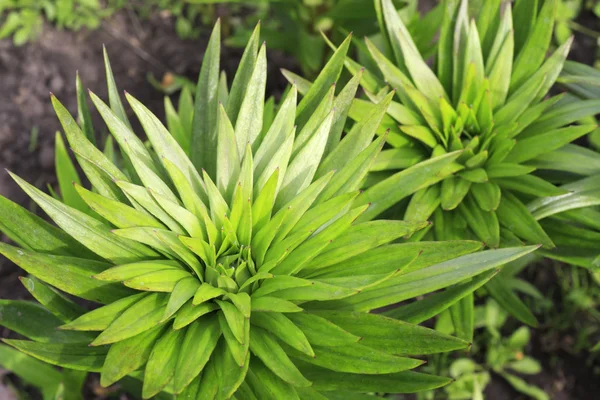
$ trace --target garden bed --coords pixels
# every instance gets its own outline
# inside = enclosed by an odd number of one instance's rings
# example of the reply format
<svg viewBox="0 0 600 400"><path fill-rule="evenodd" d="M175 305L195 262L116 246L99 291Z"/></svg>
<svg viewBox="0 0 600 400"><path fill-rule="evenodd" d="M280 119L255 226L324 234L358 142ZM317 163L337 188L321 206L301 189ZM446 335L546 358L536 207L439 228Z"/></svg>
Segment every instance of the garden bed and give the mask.
<svg viewBox="0 0 600 400"><path fill-rule="evenodd" d="M0 167L11 171L40 188L56 184L54 169L54 135L59 126L48 97L52 91L72 112L76 111L75 76L77 69L84 85L103 98L106 98L102 45L107 47L115 77L120 89L130 92L140 99L159 117L163 117L163 94L148 84L147 72L161 79L168 73L196 78L207 39L208 29L196 40L183 41L176 36L171 18L167 15L156 15L147 21L140 21L126 13L120 13L106 21L98 31L68 32L46 27L39 41L15 48L10 40L0 41L0 73L4 96L0 104ZM600 391L598 372L588 363L589 353L585 351L573 352L573 342L578 333L573 330L558 331L542 322L542 327L534 329L529 354L542 362L544 369L541 373L526 379L544 389L553 399L570 400L589 398ZM0 261L0 299L29 299L29 294L17 280L23 271L2 257ZM528 280L533 283L559 308L565 300L556 294L557 277L550 265L538 264L535 269L531 267L525 271ZM279 67L299 71L290 57L271 51L269 58L268 94L279 95L287 84L279 72ZM0 174L0 194L27 207L32 207L32 203L3 170ZM489 400L521 398L498 376L492 374L492 382L485 391ZM595 43L587 38L578 37L573 51L574 59L592 63ZM231 76L242 52L224 48L222 59L228 62L221 67ZM87 390L88 398L102 398L96 378L91 378ZM0 337L8 337L9 331L0 327Z"/></svg>

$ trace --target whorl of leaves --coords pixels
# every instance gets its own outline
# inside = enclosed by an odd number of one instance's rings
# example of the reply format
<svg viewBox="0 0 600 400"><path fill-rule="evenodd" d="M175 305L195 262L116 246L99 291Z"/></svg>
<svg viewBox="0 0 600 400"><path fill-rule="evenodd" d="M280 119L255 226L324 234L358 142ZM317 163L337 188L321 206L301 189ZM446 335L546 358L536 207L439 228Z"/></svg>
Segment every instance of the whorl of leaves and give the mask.
<svg viewBox="0 0 600 400"><path fill-rule="evenodd" d="M596 129L595 123L570 125L600 111L598 100L580 100L560 94L552 96L549 91L562 70L572 39L549 54L558 0L531 1L517 0L513 9L510 2L495 0L482 2L475 16L469 16L469 0L446 0L439 5L443 14L433 69L427 64L390 0L377 0L385 46L378 46L368 38L357 47L369 60L361 84L375 103L391 92L394 97L382 122L382 128L389 127L388 144L371 167L370 188L363 194L366 200L386 189L388 196L361 215L365 220L381 213L404 198L411 197L402 210L405 220L425 220L431 218L434 223L430 235L441 240L477 238L491 247L522 242L543 244L545 249L553 249L554 243L538 220L544 218L533 198L564 195L570 189L555 187L576 172L561 155L569 149L570 143ZM451 153L456 160L437 174L431 174L427 184L415 193L392 189L399 170ZM349 113L352 118L362 121L366 108L375 106L361 99ZM361 66L348 58L346 65L350 71L358 71ZM416 237L430 237L424 229Z"/></svg>
<svg viewBox="0 0 600 400"><path fill-rule="evenodd" d="M349 57L344 62L350 73L362 72L361 85L370 101L356 98L349 111L350 118L361 122L380 101L390 101L378 131L381 135L387 130L387 143L371 166L360 198L373 204L358 220L367 220L375 216L402 216L406 221L433 220L433 225L414 234L410 240L451 240L476 238L492 248L510 246L525 242L543 244L542 254L566 262L593 269L599 265L597 227L600 186L600 158L597 153L571 143L597 128L593 116L600 112L600 101L592 97L592 85L598 77L581 67L566 65L572 76L563 75L562 80L586 101L565 93L551 97L550 90L563 69L572 39L551 53L550 44L558 0L518 0L513 4L497 0L471 3L467 0L445 0L423 19L431 32L439 29L433 69L428 62L433 53L422 45L423 28L412 37L390 0L375 0L382 37L354 42L364 67ZM519 290L513 279L520 267L499 276L486 285L487 292L515 317L532 326L537 324L535 316L516 294ZM471 318L473 311L473 298L466 298L451 310L459 336L468 339L472 334ZM444 159L449 161L445 168L419 175L420 186L398 185L416 172ZM303 79L298 86L300 93L311 88L311 83ZM289 81L300 79L288 71L284 72ZM471 20L469 11L477 13Z"/></svg>
<svg viewBox="0 0 600 400"><path fill-rule="evenodd" d="M57 161L61 197L48 195L14 175L17 182L59 228L1 197L0 228L21 247L0 244L0 252L33 276L22 281L40 303L0 300L0 323L32 340L5 340L9 344L44 361L67 368L100 372L102 385L109 386L129 374L143 380L143 397L149 398L164 390L188 399L323 399L330 391L361 392L413 392L443 386L449 379L410 371L423 363L414 356L466 348L469 342L416 325L442 311L489 280L503 264L532 251L534 247L512 248L474 253L482 243L466 241L409 243L401 239L427 226L427 222L357 220L370 206L357 191L386 136L372 140L392 96L371 109L367 119L341 135L361 76L360 72L336 93L335 83L342 69L350 38L340 47L298 105L295 85L285 94L275 113L273 100L264 101L267 74L265 45L259 46L257 27L244 53L230 89L219 71L220 27L217 22L206 51L194 99L184 90L177 109L166 100L167 129L144 105L129 94L124 95L149 139L145 143L133 132L106 59L110 106L93 93L89 94L112 136L103 152L96 147L87 101L78 79L79 125L56 97L51 99L76 159L92 187L85 190L58 134ZM448 287L453 287L394 311L404 322L368 311ZM425 173L434 174L450 164L449 157L415 170L415 179ZM73 302L62 292L103 305L89 312ZM410 178L399 185L421 185Z"/></svg>

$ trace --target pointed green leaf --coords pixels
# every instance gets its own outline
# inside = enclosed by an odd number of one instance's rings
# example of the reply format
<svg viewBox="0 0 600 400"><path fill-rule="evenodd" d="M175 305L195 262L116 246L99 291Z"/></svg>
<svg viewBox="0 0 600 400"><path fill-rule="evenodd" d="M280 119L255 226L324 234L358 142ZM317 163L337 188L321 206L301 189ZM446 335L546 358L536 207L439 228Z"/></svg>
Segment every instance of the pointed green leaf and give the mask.
<svg viewBox="0 0 600 400"><path fill-rule="evenodd" d="M200 282L195 277L188 277L177 282L170 296L161 322L167 320L177 312L186 302L192 298L200 286Z"/></svg>
<svg viewBox="0 0 600 400"><path fill-rule="evenodd" d="M320 269L344 261L367 251L398 239L406 235L411 234L429 225L428 222L387 221L381 220L355 224L345 231L343 236L333 241L330 245L325 248L324 252L312 260L306 267L306 269Z"/></svg>
<svg viewBox="0 0 600 400"><path fill-rule="evenodd" d="M545 0L538 15L536 21L523 46L519 51L514 63L514 67L510 86L513 91L517 88L539 68L544 59L551 40L558 5L558 1L554 0Z"/></svg>
<svg viewBox="0 0 600 400"><path fill-rule="evenodd" d="M255 175L260 176L265 175L265 170L270 163L272 159L281 147L287 142L289 135L293 130L296 110L297 94L297 88L293 86L281 103L277 114L274 120L255 153L254 158ZM285 165L282 167L287 167L287 159L285 159Z"/></svg>
<svg viewBox="0 0 600 400"><path fill-rule="evenodd" d="M244 338L241 344L233 333L222 311L217 314L219 321L219 325L226 343L238 367L243 368L247 363L247 359L249 354L250 332L250 322L248 318L244 322Z"/></svg>
<svg viewBox="0 0 600 400"><path fill-rule="evenodd" d="M147 295L145 293L133 294L135 295L128 296L104 306L88 312L77 318L67 324L61 326L60 329L69 330L92 331L102 331L109 327L111 323L115 321L121 314L138 302Z"/></svg>
<svg viewBox="0 0 600 400"><path fill-rule="evenodd" d="M537 320L527 305L525 305L507 285L500 275L499 277L491 281L486 285L486 289L489 291L491 296L499 303L501 307L522 322L534 327L538 326Z"/></svg>
<svg viewBox="0 0 600 400"><path fill-rule="evenodd" d="M221 104L219 107L219 114L217 120L217 138L216 183L221 192L229 195L233 193L233 186L236 182L236 180L239 175L241 162L237 147L236 139L233 127L224 108Z"/></svg>
<svg viewBox="0 0 600 400"><path fill-rule="evenodd" d="M98 259L98 256L89 250L61 229L43 220L43 219L4 197L0 196L0 215L2 215L0 222L0 230L7 236L21 247L43 253L58 255L76 256L91 259Z"/></svg>
<svg viewBox="0 0 600 400"><path fill-rule="evenodd" d="M302 129L321 101L328 90L338 79L343 67L345 57L351 41L351 37L349 35L333 54L316 79L298 106L296 113L297 117L296 122L300 131Z"/></svg>
<svg viewBox="0 0 600 400"><path fill-rule="evenodd" d="M499 224L496 212L492 211L488 212L479 208L474 199L469 195L463 200L465 201L458 206L458 211L467 223L469 227L475 234L475 235L487 245L493 248L498 246L500 241Z"/></svg>
<svg viewBox="0 0 600 400"><path fill-rule="evenodd" d="M336 311L314 311L315 315L325 318L345 330L362 338L359 344L390 354L415 355L450 351L467 347L467 342L451 336L440 333L434 330L396 320L379 315L354 312Z"/></svg>
<svg viewBox="0 0 600 400"><path fill-rule="evenodd" d="M175 261L165 260L158 260L156 261L143 261L135 263L121 265L106 269L100 273L93 276L96 279L105 281L120 282L134 278L148 273L168 270L183 271L181 264Z"/></svg>
<svg viewBox="0 0 600 400"><path fill-rule="evenodd" d="M311 357L316 356L312 348L302 330L298 327L282 313L264 312L257 312L252 315L252 324L260 327L270 332L283 342L295 349Z"/></svg>
<svg viewBox="0 0 600 400"><path fill-rule="evenodd" d="M367 175L370 168L386 141L387 134L377 139L350 161L344 165L341 169L335 172L329 183L316 200L320 203L333 197L333 196L342 195L352 192L358 189Z"/></svg>
<svg viewBox="0 0 600 400"><path fill-rule="evenodd" d="M14 300L0 300L0 325L28 338L37 342L48 343L85 343L86 345L93 339L93 335L83 332L68 332L56 330L62 323L61 319L51 313L41 305L30 301Z"/></svg>
<svg viewBox="0 0 600 400"><path fill-rule="evenodd" d="M111 133L118 143L123 154L136 167L136 171L147 185L151 182L149 179L144 180L144 172L148 175L155 175L159 177L154 179L164 179L161 173L155 166L151 155L141 139L137 137L128 123L120 118L118 114L112 110L97 96L94 93L90 92L91 99L105 122ZM148 169L151 173L146 173Z"/></svg>
<svg viewBox="0 0 600 400"><path fill-rule="evenodd" d="M355 206L366 204L370 204L369 209L360 217L360 221L365 221L373 218L405 197L419 190L424 187L429 186L440 181L443 177L440 175L444 168L453 162L460 154L460 152L454 152L422 162L414 166L403 171L399 172L368 189L356 198Z"/></svg>
<svg viewBox="0 0 600 400"><path fill-rule="evenodd" d="M496 183L490 182L486 182L484 183L475 183L471 184L470 190L478 205L485 211L493 211L497 209L501 199L501 192L500 188Z"/></svg>
<svg viewBox="0 0 600 400"><path fill-rule="evenodd" d="M97 281L91 277L107 268L109 264L102 262L72 257L46 255L16 248L0 242L0 253L37 278L65 292L85 299L102 303L110 303L128 295L131 291L119 285Z"/></svg>
<svg viewBox="0 0 600 400"><path fill-rule="evenodd" d="M94 130L92 121L84 89L78 72L76 72L76 82L77 104L78 111L77 116L77 120L79 124L85 135L92 144L96 145Z"/></svg>
<svg viewBox="0 0 600 400"><path fill-rule="evenodd" d="M324 391L334 391L345 390L353 392L378 392L378 391L390 393L413 393L431 390L439 388L448 384L453 381L449 378L409 371L400 372L392 374L374 375L344 373L332 371L324 368L313 366L309 364L303 364L300 369L312 383L315 390Z"/></svg>
<svg viewBox="0 0 600 400"><path fill-rule="evenodd" d="M323 347L315 346L315 358L300 354L293 354L302 360L334 371L361 374L372 374L376 375L393 373L412 369L424 363L423 361L402 357L392 355L386 352L380 351L358 343L353 343L345 346L329 347Z"/></svg>
<svg viewBox="0 0 600 400"><path fill-rule="evenodd" d="M264 107L264 102L267 70L266 61L266 47L263 43L259 51L256 62L254 65L252 74L249 80L235 125L235 138L237 142L237 146L238 154L243 154L247 144L251 145L254 150L256 148L255 142L261 132L263 123L262 119Z"/></svg>
<svg viewBox="0 0 600 400"><path fill-rule="evenodd" d="M130 128L131 128L122 103L120 97L119 91L116 84L110 63L109 57L105 47L103 46L104 63L105 67L108 90L109 101L111 108L121 121L122 121Z"/></svg>
<svg viewBox="0 0 600 400"><path fill-rule="evenodd" d="M252 312L262 311L267 312L276 312L289 313L300 312L303 310L295 304L290 301L276 297L263 296L257 298L253 297L252 302Z"/></svg>
<svg viewBox="0 0 600 400"><path fill-rule="evenodd" d="M240 344L244 344L245 334L245 318L241 312L231 303L224 301L215 300L215 302L219 305L232 332Z"/></svg>
<svg viewBox="0 0 600 400"><path fill-rule="evenodd" d="M234 359L228 347L221 341L217 346L213 354L202 375L202 379L198 394L198 399L210 399L214 398L225 399L231 398L238 395L237 390L244 381L249 367L249 354L246 355L246 361L241 368Z"/></svg>
<svg viewBox="0 0 600 400"><path fill-rule="evenodd" d="M152 350L145 368L142 394L144 399L151 398L160 392L173 379L175 372L175 368L179 352L185 331L181 330L167 330L157 341Z"/></svg>
<svg viewBox="0 0 600 400"><path fill-rule="evenodd" d="M159 157L162 164L166 167L166 160L176 165L180 171L184 174L196 192L202 193L204 189L202 181L198 172L183 150L157 117L145 106L131 95L127 94L126 97L138 118L154 149ZM216 117L217 111L215 108L213 118Z"/></svg>
<svg viewBox="0 0 600 400"><path fill-rule="evenodd" d="M107 355L108 349L103 347L101 348L92 348L84 344L71 344L43 343L21 340L15 340L3 339L3 342L15 348L24 353L50 364L76 370L99 372L101 369Z"/></svg>
<svg viewBox="0 0 600 400"><path fill-rule="evenodd" d="M79 185L75 185L78 194L87 204L91 209L107 220L118 228L124 228L140 226L160 228L164 228L164 225L158 221L152 216L145 212L141 211L115 200L107 198L86 189Z"/></svg>
<svg viewBox="0 0 600 400"><path fill-rule="evenodd" d="M226 294L224 290L214 287L207 283L202 283L194 295L193 304L196 305L200 304L209 300Z"/></svg>
<svg viewBox="0 0 600 400"><path fill-rule="evenodd" d="M441 188L441 205L444 210L453 210L459 205L467 194L471 186L471 182L465 179L451 177L442 181Z"/></svg>
<svg viewBox="0 0 600 400"><path fill-rule="evenodd" d="M177 312L175 320L173 324L173 329L181 329L190 324L202 316L212 312L219 309L218 305L212 302L208 302L197 305L198 306L193 305L192 301L189 301Z"/></svg>
<svg viewBox="0 0 600 400"><path fill-rule="evenodd" d="M291 361L282 348L270 333L258 327L253 327L251 330L250 348L253 354L257 356L266 366L280 378L286 382L298 387L308 387L312 383L306 379L299 371L292 361Z"/></svg>
<svg viewBox="0 0 600 400"><path fill-rule="evenodd" d="M157 326L161 319L165 309L166 297L164 294L156 293L152 293L134 304L126 310L109 325L92 343L93 346L120 342L147 331Z"/></svg>
<svg viewBox="0 0 600 400"><path fill-rule="evenodd" d="M201 373L214 350L221 335L221 332L216 315L203 316L202 319L193 323L187 330L181 346L176 366L173 387L175 393L179 393L183 391L186 386Z"/></svg>
<svg viewBox="0 0 600 400"><path fill-rule="evenodd" d="M116 237L109 232L109 228L93 218L50 197L15 175L11 175L23 190L64 230L98 255L109 260L117 263L137 260L144 257L154 257L158 254L142 245L125 239Z"/></svg>
<svg viewBox="0 0 600 400"><path fill-rule="evenodd" d="M169 293L173 291L177 283L181 280L192 276L189 272L176 269L169 269L165 270L151 272L131 278L123 282L124 285L131 288L142 291L161 292Z"/></svg>
<svg viewBox="0 0 600 400"><path fill-rule="evenodd" d="M251 360L252 367L248 372L246 383L251 394L252 395L247 397L250 400L266 399L275 399L284 398L292 400L300 400L295 387L281 379L266 366L259 358L253 357Z"/></svg>
<svg viewBox="0 0 600 400"><path fill-rule="evenodd" d="M572 102L568 102L560 103L552 107L548 110L536 121L524 130L521 134L522 139L536 136L573 123L574 122L599 113L600 111L600 100L593 99L591 100L584 100Z"/></svg>
<svg viewBox="0 0 600 400"><path fill-rule="evenodd" d="M356 93L363 74L363 70L360 70L358 73L354 74L353 78L348 82L336 97L333 104L333 107L335 111L331 129L324 154L327 155L338 145L345 127L349 111Z"/></svg>
<svg viewBox="0 0 600 400"><path fill-rule="evenodd" d="M366 206L362 206L343 213L340 217L331 224L309 238L304 240L309 234L301 233L298 234L303 243L292 247L287 247L287 242L281 242L281 244L286 243L286 251L290 254L282 260L284 261L279 261L272 271L275 274L280 274L293 275L304 268L308 267L310 262L316 257L326 251L330 244L349 229L350 225L365 211ZM267 254L266 260L274 259L276 261L281 259L277 256L271 256L271 252L276 254L273 247ZM334 253L332 259L328 259L329 262L335 262L336 253ZM348 242L342 241L342 246L348 244ZM350 236L349 241L357 238ZM294 242L295 237L290 237Z"/></svg>
<svg viewBox="0 0 600 400"><path fill-rule="evenodd" d="M358 310L369 310L395 303L450 286L487 271L503 265L535 250L539 246L528 246L484 251L456 258L431 266L403 274L389 280L382 286L367 289L358 294L346 299L323 303L324 307L330 308L338 305L347 309Z"/></svg>
<svg viewBox="0 0 600 400"><path fill-rule="evenodd" d="M191 149L190 158L197 171L203 168L208 172L210 176L215 176L216 164L216 154L213 150L217 148L216 129L216 124L218 104L218 85L220 68L219 65L221 41L221 29L220 20L217 20L212 32L205 52L196 90L192 128Z"/></svg>
<svg viewBox="0 0 600 400"><path fill-rule="evenodd" d="M553 130L531 137L518 141L506 158L506 162L513 163L521 163L532 159L542 154L547 153L560 148L565 145L594 130L598 126L594 125L582 125L580 126L572 126Z"/></svg>
<svg viewBox="0 0 600 400"><path fill-rule="evenodd" d="M600 177L596 176L591 176L562 186L561 188L569 191L569 193L552 197L540 198L531 202L527 207L534 217L537 220L569 210L596 205L599 203L600 199L598 192L600 181Z"/></svg>
<svg viewBox="0 0 600 400"><path fill-rule="evenodd" d="M227 100L226 109L232 123L235 124L237 120L243 100L249 84L257 57L259 47L260 33L260 20L252 33L252 34L246 46L231 86L230 93Z"/></svg>
<svg viewBox="0 0 600 400"><path fill-rule="evenodd" d="M156 342L164 330L164 326L159 326L125 340L120 341L111 345L106 356L106 359L102 368L100 382L102 386L107 387L129 374L137 370L146 363ZM104 347L98 348L103 350Z"/></svg>
<svg viewBox="0 0 600 400"><path fill-rule="evenodd" d="M63 202L67 205L83 212L87 212L88 208L74 188L75 183L80 184L80 179L68 153L62 138L60 132L57 132L55 138L55 161L57 177L59 184L60 191Z"/></svg>
<svg viewBox="0 0 600 400"><path fill-rule="evenodd" d="M73 118L64 106L53 96L51 96L53 106L62 126L70 146L84 172L92 184L98 191L101 194L107 197L120 200L125 201L125 198L113 182L113 180L127 180L126 176L98 149L87 139Z"/></svg>
<svg viewBox="0 0 600 400"><path fill-rule="evenodd" d="M313 135L290 163L286 171L276 202L276 209L289 202L304 189L308 187L312 182L322 157L328 137L333 117L333 112L330 112Z"/></svg>
<svg viewBox="0 0 600 400"><path fill-rule="evenodd" d="M383 6L383 13L392 44L397 57L398 57L401 50L402 58L417 88L431 99L437 99L441 97L446 97L445 90L434 73L425 62L412 39L411 35L408 30L399 17L395 7L391 0L382 0Z"/></svg>
<svg viewBox="0 0 600 400"><path fill-rule="evenodd" d="M449 311L451 316L456 336L470 343L473 341L473 337L475 321L474 306L474 297L472 293L465 296L449 307Z"/></svg>
<svg viewBox="0 0 600 400"><path fill-rule="evenodd" d="M27 277L19 277L20 281L36 300L52 313L62 320L66 322L73 320L85 313L86 310L68 298L57 290L45 284L34 276Z"/></svg>
<svg viewBox="0 0 600 400"><path fill-rule="evenodd" d="M388 311L384 312L385 316L411 323L418 324L441 313L453 304L467 295L473 292L490 280L499 271L493 270L482 274L466 282L448 288L441 292L435 293L421 300L416 301Z"/></svg>
<svg viewBox="0 0 600 400"><path fill-rule="evenodd" d="M551 248L555 247L551 239L545 232L524 204L515 196L509 192L504 192L500 204L496 212L499 218L500 223L516 235L530 243L536 243L541 244L547 248Z"/></svg>
<svg viewBox="0 0 600 400"><path fill-rule="evenodd" d="M531 175L522 175L517 177L494 179L494 182L498 184L501 188L535 196L536 197L541 197L554 196L566 194L566 191L541 178Z"/></svg>
<svg viewBox="0 0 600 400"><path fill-rule="evenodd" d="M326 319L310 313L292 313L286 315L294 324L300 328L305 336L311 344L322 346L341 346L348 345L352 343L356 343L362 338L348 332Z"/></svg>

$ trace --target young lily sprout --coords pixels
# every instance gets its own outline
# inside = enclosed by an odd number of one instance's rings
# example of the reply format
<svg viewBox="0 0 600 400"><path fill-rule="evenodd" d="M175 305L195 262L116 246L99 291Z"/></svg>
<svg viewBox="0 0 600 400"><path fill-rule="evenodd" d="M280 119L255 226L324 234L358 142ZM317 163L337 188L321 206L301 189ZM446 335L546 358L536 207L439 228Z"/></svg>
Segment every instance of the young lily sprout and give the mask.
<svg viewBox="0 0 600 400"><path fill-rule="evenodd" d="M575 210L548 220L540 220L565 210L597 204L590 194L598 190L595 178L577 179L597 172L598 155L571 143L594 130L596 123L573 124L600 112L600 102L594 99L582 100L563 94L553 96L550 90L561 72L573 39L554 50L550 49L558 0L517 0L512 8L510 2L486 1L479 7L470 7L468 0L445 0L431 13L442 14L433 64L422 52L401 19L391 0L375 0L382 37L355 41L362 65L348 57L344 65L353 74L361 74L361 85L368 99L355 99L347 115L362 124L379 104L388 103L388 109L376 133L386 136L386 144L370 167L359 201L373 203L358 219L364 222L376 216L402 218L407 221L431 220L433 224L409 237L411 241L477 239L492 249L526 243L543 245L543 255L590 268L598 264L588 232L573 227L573 223L597 226L592 209ZM491 280L485 290L514 317L532 326L538 325L535 316L516 294L515 274L527 264ZM452 310L455 331L464 339L472 336L473 297L465 297ZM285 70L288 81L299 80L299 91L307 91L313 84Z"/></svg>
<svg viewBox="0 0 600 400"><path fill-rule="evenodd" d="M371 220L365 217L377 199L366 201L358 190L387 137L374 138L392 96L368 109L368 117L344 134L346 119L361 78L360 71L342 87L336 86L351 38L342 44L298 104L296 85L289 88L276 108L272 100L265 102L267 67L265 44L260 46L258 26L248 43L230 88L219 66L220 26L217 22L205 54L195 96L183 91L177 108L166 100L167 127L130 93L124 95L148 138L145 142L133 131L107 61L109 105L93 93L89 94L112 136L103 152L96 147L86 97L78 80L79 124L55 97L51 99L75 158L92 187L84 188L59 134L56 141L60 195L48 195L13 174L14 179L58 227L47 222L6 199L0 197L0 227L19 247L0 243L0 252L32 275L23 281L39 303L1 300L0 323L31 340L4 340L29 355L62 367L101 373L101 385L108 386L129 375L142 381L144 399L164 391L185 399L327 399L333 392L364 393L374 392L407 393L436 388L451 382L448 378L411 371L424 363L418 356L468 348L470 342L417 325L441 312L485 283L506 263L533 251L535 246L507 248L477 252L483 245L480 241L410 242L403 239L431 225L426 221ZM436 294L393 310L388 316L370 311L432 292ZM91 311L83 309L62 293L101 304Z"/></svg>
<svg viewBox="0 0 600 400"><path fill-rule="evenodd" d="M555 246L528 206L534 198L566 194L554 184L564 182L565 174L552 160L553 152L594 130L595 124L571 125L583 118L600 112L598 101L578 100L561 94L553 95L549 92L560 73L573 39L552 51L550 47L558 0L546 0L539 2L517 1L513 10L510 2L484 1L477 15L469 15L469 0L443 1L444 14L433 68L426 62L396 11L391 0L378 0L381 26L386 46L378 46L367 38L360 49L371 57L371 70L366 70L362 84L371 99L375 101L395 91L382 126L391 128L388 138L389 148L384 149L371 167L374 178L364 196L376 195L384 188L389 188L400 170L426 162L450 158L452 162L439 173L428 175L421 189L413 193L400 190L366 212L361 218L376 216L404 198L409 197L400 211L405 220L433 220L429 236L440 240L477 238L493 248L522 242L542 244L547 250ZM347 64L352 72L361 67L351 59ZM427 234L423 229L415 239ZM364 111L353 115L361 119Z"/></svg>

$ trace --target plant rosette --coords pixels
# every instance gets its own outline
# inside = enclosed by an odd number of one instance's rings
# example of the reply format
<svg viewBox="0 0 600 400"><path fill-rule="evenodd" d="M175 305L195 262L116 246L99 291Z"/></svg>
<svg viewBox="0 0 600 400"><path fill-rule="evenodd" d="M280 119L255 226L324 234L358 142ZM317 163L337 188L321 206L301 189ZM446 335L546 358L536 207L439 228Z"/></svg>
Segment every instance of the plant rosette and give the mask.
<svg viewBox="0 0 600 400"><path fill-rule="evenodd" d="M546 250L553 248L555 244L533 214L534 199L567 194L567 190L556 186L572 176L571 171L559 157L572 142L597 128L595 123L571 124L600 112L600 104L595 100L581 100L561 94L547 97L562 69L573 39L568 40L548 56L557 6L557 0L544 0L538 10L533 1L517 1L514 8L499 1L485 1L475 18L469 19L469 0L443 2L444 13L433 69L425 62L409 32L395 11L391 0L379 0L378 5L380 26L385 39L382 44L366 38L364 43L356 41L359 52L370 58L360 82L371 101L379 102L387 96L393 96L378 133L389 129L386 146L371 166L364 197L376 196L386 187L388 194L360 217L365 220L381 214L394 205L401 204L396 210L406 220L432 220L434 224L429 231L421 230L413 240L423 237L443 240L476 238L492 248L524 242L542 244ZM453 157L453 162L440 171L429 174L422 188L415 192L393 187L393 182L409 168L440 157ZM362 121L373 104L366 100L355 100L349 114L352 119ZM356 62L347 58L345 67L354 74L363 67Z"/></svg>
<svg viewBox="0 0 600 400"><path fill-rule="evenodd" d="M429 222L360 219L373 205L358 189L386 137L373 138L388 103L377 104L365 122L356 124L342 139L342 131L361 76L354 76L336 96L334 84L342 69L350 38L336 51L311 88L297 105L297 87L291 86L275 111L272 101L265 103L266 48L259 45L258 26L247 46L230 89L219 70L220 26L217 22L206 51L194 99L184 90L176 111L170 101L165 102L169 130L144 105L129 94L124 94L148 139L146 143L133 133L106 58L109 106L92 92L90 97L112 136L103 152L97 148L86 97L78 78L79 125L55 96L52 102L77 162L92 186L84 189L61 136L57 135L57 166L60 194L48 195L14 175L14 179L57 225L52 225L4 198L0 198L0 227L19 247L0 243L0 252L33 276L22 281L39 302L0 300L0 323L31 340L4 340L24 353L65 368L101 372L101 384L106 387L129 375L142 380L144 399L164 391L189 399L327 399L330 392L413 392L445 386L451 379L411 371L424 363L417 356L467 348L469 342L417 325L441 312L488 281L501 266L534 250L535 245L477 252L483 245L475 241L408 242L401 239L426 227ZM436 291L433 295L403 307L402 321L368 311ZM63 294L100 303L100 307L87 312ZM426 172L435 173L450 163L448 159L430 164ZM406 185L419 185L408 178Z"/></svg>

